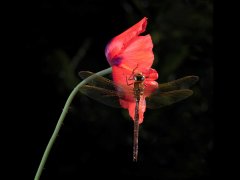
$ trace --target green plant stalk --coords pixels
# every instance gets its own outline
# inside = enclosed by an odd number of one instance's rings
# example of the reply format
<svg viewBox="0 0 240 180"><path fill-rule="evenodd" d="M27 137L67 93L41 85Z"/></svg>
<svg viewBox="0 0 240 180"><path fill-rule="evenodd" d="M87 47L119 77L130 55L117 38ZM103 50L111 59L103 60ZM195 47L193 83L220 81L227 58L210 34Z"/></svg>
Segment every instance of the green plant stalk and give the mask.
<svg viewBox="0 0 240 180"><path fill-rule="evenodd" d="M39 180L41 175L47 159L58 134L61 127L68 111L70 105L73 99L81 87L82 86L87 83L91 80L94 79L94 76L89 76L91 77L86 78L75 87L69 96L66 102L62 112L56 126L54 131L50 139L43 155L39 166L35 176L34 180ZM112 68L110 66L110 68L103 70L95 74L102 76L108 74L112 72Z"/></svg>

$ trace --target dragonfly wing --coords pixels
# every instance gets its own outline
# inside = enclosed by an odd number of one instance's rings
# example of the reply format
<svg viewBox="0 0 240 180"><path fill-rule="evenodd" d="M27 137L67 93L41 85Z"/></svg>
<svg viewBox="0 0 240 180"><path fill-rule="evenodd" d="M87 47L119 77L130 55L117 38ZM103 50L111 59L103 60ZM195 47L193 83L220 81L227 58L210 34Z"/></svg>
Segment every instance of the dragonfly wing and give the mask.
<svg viewBox="0 0 240 180"><path fill-rule="evenodd" d="M175 90L167 92L157 93L155 93L148 97L146 97L146 100L147 108L154 109L160 108L166 106L167 106L185 99L193 94L193 91L188 89L182 89L180 90Z"/></svg>
<svg viewBox="0 0 240 180"><path fill-rule="evenodd" d="M79 75L82 79L85 79L91 76L92 76L92 78L87 84L89 85L98 87L114 91L118 88L117 85L116 85L110 80L101 76L95 74L95 73L88 71L81 71L80 70Z"/></svg>
<svg viewBox="0 0 240 180"><path fill-rule="evenodd" d="M105 89L107 93L107 91L117 94L120 99L125 99L123 100L131 101L133 98L133 90L130 86L122 85L117 84L112 81L108 79L98 75L89 71L81 71L80 73L79 71L79 76L83 79L85 79L91 76L91 81L90 79L87 83L88 85L104 89Z"/></svg>
<svg viewBox="0 0 240 180"><path fill-rule="evenodd" d="M88 85L85 85L80 88L80 92L85 95L86 95L91 98L95 100L99 101L99 102L112 107L121 108L121 106L119 102L119 97L116 91L112 91L107 89L102 88Z"/></svg>
<svg viewBox="0 0 240 180"><path fill-rule="evenodd" d="M196 83L199 79L199 77L197 76L188 76L175 80L171 81L167 83L165 83L159 84L158 89L157 91L164 92L172 91L174 90L187 89Z"/></svg>

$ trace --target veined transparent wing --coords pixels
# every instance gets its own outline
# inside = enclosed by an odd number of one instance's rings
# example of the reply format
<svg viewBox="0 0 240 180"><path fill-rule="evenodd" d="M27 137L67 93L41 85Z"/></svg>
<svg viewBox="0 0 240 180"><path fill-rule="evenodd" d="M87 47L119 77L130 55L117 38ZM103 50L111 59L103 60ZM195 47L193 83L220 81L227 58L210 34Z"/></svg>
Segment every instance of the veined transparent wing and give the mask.
<svg viewBox="0 0 240 180"><path fill-rule="evenodd" d="M193 91L188 89L184 89L180 90L175 90L167 92L163 92L158 94L154 94L148 97L146 97L146 102L147 108L152 109L156 109L173 104L178 102L187 98L193 94Z"/></svg>
<svg viewBox="0 0 240 180"><path fill-rule="evenodd" d="M187 98L193 94L193 91L189 89L187 88L189 88L195 84L199 79L199 77L197 76L185 76L185 77L175 80L165 83L159 84L158 89L148 97L146 97L146 100L147 108L154 109L155 109L170 105L174 103L178 102Z"/></svg>
<svg viewBox="0 0 240 180"><path fill-rule="evenodd" d="M85 85L80 88L80 92L95 100L106 105L111 106L117 108L121 108L121 106L119 100L120 99L119 96L116 91L113 91L98 87L95 86Z"/></svg>
<svg viewBox="0 0 240 180"><path fill-rule="evenodd" d="M133 101L134 98L126 99L126 97L133 97L133 89L128 86L122 86L114 84L111 80L105 78L88 71L81 71L79 74L82 79L86 78L93 75L94 77L88 84L81 87L80 90L82 93L104 104L114 107L121 107L118 99L122 99L128 101ZM198 80L198 76L187 76L167 83L159 84L158 89L153 92L150 97L146 97L147 108L154 109L160 108L180 101L192 95L193 91L188 88L195 84ZM122 89L124 89L124 94L122 90Z"/></svg>
<svg viewBox="0 0 240 180"><path fill-rule="evenodd" d="M91 86L95 86L101 88L107 89L112 91L116 91L116 88L118 88L118 86L112 82L112 81L108 79L98 75L92 72L88 71L81 71L80 70L79 75L82 79L85 79L91 76L93 76L93 79L89 81L88 82L87 84Z"/></svg>
<svg viewBox="0 0 240 180"><path fill-rule="evenodd" d="M162 92L166 92L176 90L183 89L187 89L194 85L199 79L199 77L197 76L185 76L185 77L165 83L159 84L158 91Z"/></svg>
<svg viewBox="0 0 240 180"><path fill-rule="evenodd" d="M93 75L93 79L89 81L86 85L84 85L80 88L80 92L95 100L96 100L106 105L118 108L122 108L120 104L119 99L123 99L129 101L131 100L127 99L129 100L126 99L126 94L128 94L128 97L132 95L132 101L134 100L133 95L133 90L129 87L128 86L124 87L119 85L114 84L113 81L98 75L89 71L81 71L80 73L79 71L79 76L83 79L85 79ZM122 91L124 88L124 94L123 91Z"/></svg>

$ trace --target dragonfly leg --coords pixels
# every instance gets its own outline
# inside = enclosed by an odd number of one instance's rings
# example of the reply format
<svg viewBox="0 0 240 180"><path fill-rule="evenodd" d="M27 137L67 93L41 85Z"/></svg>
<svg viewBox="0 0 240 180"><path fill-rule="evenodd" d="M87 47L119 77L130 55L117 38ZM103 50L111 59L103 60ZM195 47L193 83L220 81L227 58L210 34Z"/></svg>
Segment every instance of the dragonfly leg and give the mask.
<svg viewBox="0 0 240 180"><path fill-rule="evenodd" d="M138 67L138 63L137 66L133 69L131 74L128 79L129 80L134 80L134 77L135 71Z"/></svg>
<svg viewBox="0 0 240 180"><path fill-rule="evenodd" d="M133 75L135 71L138 67L138 63L134 69L133 69L132 73Z"/></svg>
<svg viewBox="0 0 240 180"><path fill-rule="evenodd" d="M133 84L135 83L128 83L128 80L134 80L134 77L135 71L138 67L138 63L137 65L133 70L130 76L129 75L128 79L126 75L126 81L128 86L132 85Z"/></svg>
<svg viewBox="0 0 240 180"><path fill-rule="evenodd" d="M129 77L128 79L126 75L126 82L128 86L135 84L133 83L128 83Z"/></svg>

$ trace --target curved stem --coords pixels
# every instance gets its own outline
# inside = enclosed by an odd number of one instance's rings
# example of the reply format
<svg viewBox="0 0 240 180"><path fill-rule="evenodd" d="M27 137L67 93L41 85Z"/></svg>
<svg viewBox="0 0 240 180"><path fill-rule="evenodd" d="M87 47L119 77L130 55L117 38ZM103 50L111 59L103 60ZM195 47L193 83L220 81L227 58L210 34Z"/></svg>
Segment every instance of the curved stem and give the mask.
<svg viewBox="0 0 240 180"><path fill-rule="evenodd" d="M52 147L55 141L62 124L63 124L64 119L68 111L70 105L73 99L79 90L81 86L82 86L95 77L93 76L89 76L89 77L85 79L75 87L69 96L66 102L64 107L57 124L53 133L51 137L43 155L39 166L35 176L34 180L39 180L39 179L41 175L45 164ZM110 68L103 70L95 74L102 76L111 73L112 69L111 66Z"/></svg>

